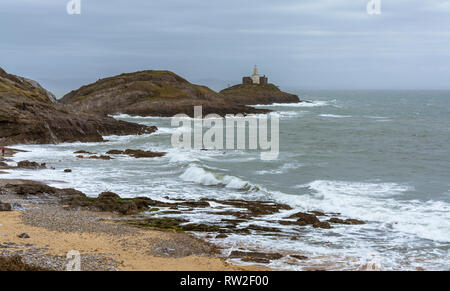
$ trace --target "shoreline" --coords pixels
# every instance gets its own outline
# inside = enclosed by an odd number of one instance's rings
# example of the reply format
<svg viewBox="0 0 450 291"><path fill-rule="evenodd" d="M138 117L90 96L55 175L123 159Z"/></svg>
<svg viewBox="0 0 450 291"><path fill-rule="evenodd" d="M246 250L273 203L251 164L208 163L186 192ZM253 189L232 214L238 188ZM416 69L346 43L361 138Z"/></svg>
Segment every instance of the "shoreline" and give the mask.
<svg viewBox="0 0 450 291"><path fill-rule="evenodd" d="M87 210L69 210L52 198L42 197L32 199L20 197L15 194L7 194L3 192L0 196L3 203L12 203L16 209L20 203L21 209L12 211L0 212L0 257L7 257L19 256L26 263L37 267L54 270L65 270L68 252L77 250L81 255L81 270L168 271L250 271L270 270L265 267L256 265L250 266L240 266L229 263L223 258L217 257L216 246L201 240L188 233L182 232L142 229L137 228L127 225L111 222L110 218L118 218L116 214L108 212L98 212ZM11 183L18 185L30 183L41 184L35 181L0 179L0 189ZM20 238L21 234L26 234L24 238Z"/></svg>
<svg viewBox="0 0 450 291"><path fill-rule="evenodd" d="M104 192L94 198L74 189L61 189L48 186L45 182L26 180L4 179L0 178L0 202L11 203L14 215L0 212L0 221L6 221L13 226L5 233L6 227L0 226L0 256L10 256L20 252L24 256L25 262L37 262L37 267L47 267L35 256L41 256L53 262L49 267L61 269L61 261L66 262L67 251L75 250L81 253L83 260L87 261L87 270L200 270L243 271L276 270L270 265L271 261L282 259L289 264L296 265L302 264L304 270L348 270L352 269L330 263L320 264L308 263L309 259L302 250L274 252L266 249L253 249L241 248L221 253L217 250L228 250L225 246L220 247L210 238L223 239L234 234L248 234L256 233L298 240L298 235L281 234L277 228L259 226L251 223L254 219L292 209L289 205L270 201L222 200L207 198L196 200L183 200L166 197L161 201L153 200L147 197L123 198L113 192ZM326 214L316 211L306 213L300 212L293 214L285 220L278 221L280 226L290 225L304 227L310 225L311 232L318 228L330 229L333 223L344 224L365 224L361 221L337 219L335 214ZM210 203L222 205L218 214L223 216L222 220L226 225L221 227L213 223L193 223L183 217L177 218L155 215L156 213L179 214L196 209L210 209ZM22 151L9 148L6 157L11 157L16 153ZM16 236L26 232L32 239L21 239ZM123 241L132 242L133 248L128 249L122 245ZM237 226L243 221L249 221L249 225L243 228ZM83 150L72 153L95 154ZM27 168L38 172L40 168ZM108 264L98 265L98 262L108 262ZM12 171L19 167L9 166ZM29 164L39 164L25 160ZM48 239L52 243L45 244Z"/></svg>
<svg viewBox="0 0 450 291"><path fill-rule="evenodd" d="M0 257L7 258L19 256L25 264L35 267L53 270L64 270L68 261L66 257L69 252L75 250L81 254L81 270L164 271L254 271L271 270L266 267L257 265L241 266L229 263L225 259L218 256L217 247L186 232L181 232L139 228L110 221L120 216L111 212L101 212L78 209L69 209L53 198L47 196L35 198L28 195L20 195L5 192L5 188L8 184L21 185L29 184L46 185L38 181L10 179L0 179L0 203L7 203L13 206L13 211L0 211ZM0 156L0 163L22 150L6 148L5 157ZM26 234L27 238L20 238L21 234Z"/></svg>

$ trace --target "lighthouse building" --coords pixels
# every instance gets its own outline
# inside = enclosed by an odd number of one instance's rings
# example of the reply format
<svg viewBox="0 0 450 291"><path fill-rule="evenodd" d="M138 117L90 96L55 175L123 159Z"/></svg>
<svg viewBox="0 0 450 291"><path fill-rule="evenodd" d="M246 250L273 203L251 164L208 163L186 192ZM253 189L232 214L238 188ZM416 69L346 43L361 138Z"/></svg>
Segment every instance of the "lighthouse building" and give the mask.
<svg viewBox="0 0 450 291"><path fill-rule="evenodd" d="M263 85L267 85L268 83L268 78L264 75L265 76L261 76L259 75L257 66L255 65L254 69L253 70L253 76L243 77L243 84L252 84Z"/></svg>

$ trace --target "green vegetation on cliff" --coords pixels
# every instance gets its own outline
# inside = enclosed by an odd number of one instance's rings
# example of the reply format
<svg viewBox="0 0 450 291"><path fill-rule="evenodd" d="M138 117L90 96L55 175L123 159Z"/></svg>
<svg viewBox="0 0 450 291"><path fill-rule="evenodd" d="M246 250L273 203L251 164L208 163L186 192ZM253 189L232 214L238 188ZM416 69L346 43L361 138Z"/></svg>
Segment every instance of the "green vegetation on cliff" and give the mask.
<svg viewBox="0 0 450 291"><path fill-rule="evenodd" d="M238 93L239 94L257 94L263 92L281 92L281 91L276 85L272 84L263 85L251 84L239 84L241 85L236 85L225 89L220 92L220 94L229 95Z"/></svg>
<svg viewBox="0 0 450 291"><path fill-rule="evenodd" d="M83 113L77 110L58 103L52 94L43 88L35 81L7 73L0 67L0 100L2 104L0 108L0 145L23 144L40 144L81 141L86 142L103 140L102 135L123 135L149 133L154 132L156 128L116 120L112 118Z"/></svg>
<svg viewBox="0 0 450 291"><path fill-rule="evenodd" d="M225 99L220 95L207 87L190 83L185 79L169 71L161 71L150 70L132 73L128 73L102 79L92 84L87 85L69 93L60 101L82 111L103 114L125 114L145 116L171 116L181 113L193 116L193 106L203 106L203 114L215 113L220 115L242 113L261 113L265 111L244 106Z"/></svg>
<svg viewBox="0 0 450 291"><path fill-rule="evenodd" d="M219 94L223 96L227 100L237 103L242 104L252 105L261 104L284 103L295 103L300 101L297 95L292 94L281 91L276 85L272 84L263 85L253 84L239 84L222 90Z"/></svg>

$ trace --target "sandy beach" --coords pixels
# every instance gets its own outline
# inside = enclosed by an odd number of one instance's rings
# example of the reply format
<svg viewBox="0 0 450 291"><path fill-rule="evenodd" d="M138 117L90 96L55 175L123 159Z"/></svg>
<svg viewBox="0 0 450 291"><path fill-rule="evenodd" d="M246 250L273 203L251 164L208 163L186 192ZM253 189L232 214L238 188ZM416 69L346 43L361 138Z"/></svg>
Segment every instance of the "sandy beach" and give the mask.
<svg viewBox="0 0 450 291"><path fill-rule="evenodd" d="M250 267L237 266L228 263L223 259L216 256L216 247L185 233L168 231L144 230L106 220L117 215L110 213L79 210L68 210L51 199L28 199L3 193L0 197L3 203L11 203L17 207L20 203L21 210L0 212L0 255L6 257L18 255L26 263L48 269L57 270L65 270L68 261L66 257L69 251L78 251L81 255L81 270L144 270L148 271L157 270L169 271L182 270L225 271L262 270L266 268L256 266ZM6 180L0 180L0 188L11 183L30 183L30 181ZM21 234L26 234L26 238L20 238Z"/></svg>
<svg viewBox="0 0 450 291"><path fill-rule="evenodd" d="M81 270L98 271L106 270L139 271L233 271L269 270L261 266L239 266L227 263L225 259L218 257L216 247L189 234L172 231L144 230L110 221L111 218L117 218L117 214L106 212L100 212L81 210L69 210L53 198L49 197L33 197L21 196L5 192L3 188L7 185L40 184L39 182L23 180L0 179L0 202L13 205L15 211L0 211L0 256L10 258L18 255L24 263L50 270L66 270L68 261L67 253L75 251L81 255ZM0 163L12 156L19 150L6 148L5 157L0 157Z"/></svg>

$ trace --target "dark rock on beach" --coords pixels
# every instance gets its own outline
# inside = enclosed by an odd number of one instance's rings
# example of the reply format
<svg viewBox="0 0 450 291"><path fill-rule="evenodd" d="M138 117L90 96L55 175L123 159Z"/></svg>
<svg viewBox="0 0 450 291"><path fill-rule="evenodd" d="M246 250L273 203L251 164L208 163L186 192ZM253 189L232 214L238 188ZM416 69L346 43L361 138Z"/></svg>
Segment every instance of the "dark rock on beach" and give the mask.
<svg viewBox="0 0 450 291"><path fill-rule="evenodd" d="M156 128L117 120L113 118L85 113L69 108L65 105L59 104L51 93L41 87L37 82L7 73L0 67L0 100L2 105L0 109L0 145L23 144L43 144L80 141L85 142L98 142L103 140L102 135L125 135L151 133L157 130Z"/></svg>
<svg viewBox="0 0 450 291"><path fill-rule="evenodd" d="M4 203L0 202L0 212L2 212L11 211L12 209L12 207L10 203Z"/></svg>
<svg viewBox="0 0 450 291"><path fill-rule="evenodd" d="M313 225L317 223L320 223L320 221L315 215L306 213L299 212L297 213L292 215L287 218L292 219L297 219L297 222L303 223L306 225Z"/></svg>
<svg viewBox="0 0 450 291"><path fill-rule="evenodd" d="M110 151L106 152L106 154L117 155L125 154L124 153L124 151L118 150L108 150Z"/></svg>
<svg viewBox="0 0 450 291"><path fill-rule="evenodd" d="M125 114L143 116L171 116L182 113L192 117L194 113L194 106L202 106L203 114L215 113L221 115L232 114L265 113L269 110L251 108L234 102L206 87L190 83L185 79L169 71L147 71L129 73L102 79L94 83L82 87L69 93L62 98L61 102L68 105L77 110L104 115Z"/></svg>
<svg viewBox="0 0 450 291"><path fill-rule="evenodd" d="M272 201L257 201L235 200L227 200L207 199L205 198L200 201L210 201L226 205L232 206L236 208L242 208L247 210L247 212L230 212L230 214L238 217L245 218L245 217L249 218L272 214L277 213L281 210L290 210L292 209L289 205L280 203L276 203Z"/></svg>
<svg viewBox="0 0 450 291"><path fill-rule="evenodd" d="M98 155L95 155L87 157L90 159L108 160L112 160L113 158L109 156L104 155L96 156Z"/></svg>
<svg viewBox="0 0 450 291"><path fill-rule="evenodd" d="M106 153L106 154L117 155L123 154L131 156L135 158L148 158L161 157L165 155L167 153L160 152L156 152L140 150L126 149L125 151L115 150L111 150Z"/></svg>
<svg viewBox="0 0 450 291"><path fill-rule="evenodd" d="M282 255L278 253L269 253L257 252L237 251L232 251L229 257L230 258L237 258L242 260L243 261L252 262L263 263L265 264L270 263L271 260L277 260L283 258L283 255Z"/></svg>
<svg viewBox="0 0 450 291"><path fill-rule="evenodd" d="M11 168L9 165L4 162L1 162L0 160L0 169L7 169Z"/></svg>
<svg viewBox="0 0 450 291"><path fill-rule="evenodd" d="M113 212L118 213L124 215L129 215L136 214L143 211L148 210L149 206L146 199L136 198L120 198L120 196L114 193L110 192L103 192L96 198L92 198L84 196L73 197L66 200L65 202L71 209L78 208L85 208L90 210L108 212Z"/></svg>
<svg viewBox="0 0 450 291"><path fill-rule="evenodd" d="M4 257L0 256L0 271L49 271L51 270L45 268L39 267L25 263L23 261L21 257L20 256Z"/></svg>
<svg viewBox="0 0 450 291"><path fill-rule="evenodd" d="M40 169L46 169L46 165L45 163L41 163L41 164L35 162L31 162L27 160L25 161L21 161L17 163L17 168L26 169L35 169L33 170Z"/></svg>
<svg viewBox="0 0 450 291"><path fill-rule="evenodd" d="M31 237L26 233L23 233L17 236L20 238L27 239Z"/></svg>
<svg viewBox="0 0 450 291"><path fill-rule="evenodd" d="M347 219L345 220L337 218L330 218L328 221L328 222L337 224L354 225L358 225L365 224L365 222L360 220L354 219Z"/></svg>
<svg viewBox="0 0 450 291"><path fill-rule="evenodd" d="M48 196L60 199L74 198L79 197L86 197L85 194L77 190L69 188L65 189L54 188L44 184L37 182L24 182L26 183L8 184L5 185L3 191L7 191L12 194L28 196Z"/></svg>
<svg viewBox="0 0 450 291"><path fill-rule="evenodd" d="M120 196L118 194L111 192L101 192L103 193L99 194L98 199L120 199Z"/></svg>
<svg viewBox="0 0 450 291"><path fill-rule="evenodd" d="M55 193L55 188L39 183L26 183L22 184L7 184L4 188L18 195L44 195L46 194L51 195Z"/></svg>
<svg viewBox="0 0 450 291"><path fill-rule="evenodd" d="M315 215L318 216L328 216L326 214L320 211L310 211L310 213Z"/></svg>
<svg viewBox="0 0 450 291"><path fill-rule="evenodd" d="M331 226L328 222L316 222L318 223L314 223L313 226L315 228L329 229L333 228Z"/></svg>

